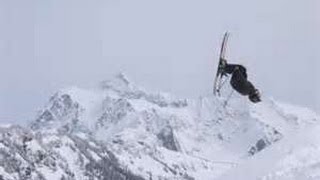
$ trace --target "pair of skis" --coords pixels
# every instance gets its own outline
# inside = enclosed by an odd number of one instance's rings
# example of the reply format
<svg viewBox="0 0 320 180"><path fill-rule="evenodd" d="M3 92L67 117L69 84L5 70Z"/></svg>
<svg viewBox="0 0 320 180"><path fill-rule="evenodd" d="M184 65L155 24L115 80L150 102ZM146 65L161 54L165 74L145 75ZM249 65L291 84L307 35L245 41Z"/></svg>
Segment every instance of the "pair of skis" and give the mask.
<svg viewBox="0 0 320 180"><path fill-rule="evenodd" d="M225 77L226 75L223 71L224 65L226 64L225 59L226 61L225 55L226 57L226 48L229 35L229 34L227 31L224 35L223 40L221 46L219 58L219 62L217 72L214 81L213 90L213 94L216 96L220 96L220 90L225 82L226 81L222 81L224 75Z"/></svg>

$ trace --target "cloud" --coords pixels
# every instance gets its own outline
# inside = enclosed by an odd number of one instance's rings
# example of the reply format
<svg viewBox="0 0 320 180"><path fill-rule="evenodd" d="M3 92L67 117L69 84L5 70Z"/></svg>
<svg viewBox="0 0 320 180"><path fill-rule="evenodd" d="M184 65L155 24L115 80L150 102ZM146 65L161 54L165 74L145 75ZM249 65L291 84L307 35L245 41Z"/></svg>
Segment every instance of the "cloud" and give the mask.
<svg viewBox="0 0 320 180"><path fill-rule="evenodd" d="M182 97L194 97L211 94L213 76L216 70L217 58L222 35L227 30L231 32L230 42L228 48L228 58L232 62L245 64L248 68L250 78L266 96L273 96L277 99L314 108L319 107L319 80L317 60L320 56L317 50L319 25L316 13L319 12L314 1L278 1L274 0L261 2L249 0L241 1L214 1L206 0L194 1L170 0L156 1L139 0L135 1L123 0L118 1L50 0L46 1L36 0L25 2L21 0L1 2L0 31L0 87L2 91L0 99L6 99L0 103L7 110L0 112L0 117L8 117L14 119L20 119L30 111L42 106L50 94L62 87L74 85L88 87L93 86L102 80L110 78L114 74L124 71L134 81L152 90L167 91ZM26 97L24 91L28 91L32 97ZM22 103L21 108L16 108L23 101L27 101ZM10 91L18 88L20 91Z"/></svg>

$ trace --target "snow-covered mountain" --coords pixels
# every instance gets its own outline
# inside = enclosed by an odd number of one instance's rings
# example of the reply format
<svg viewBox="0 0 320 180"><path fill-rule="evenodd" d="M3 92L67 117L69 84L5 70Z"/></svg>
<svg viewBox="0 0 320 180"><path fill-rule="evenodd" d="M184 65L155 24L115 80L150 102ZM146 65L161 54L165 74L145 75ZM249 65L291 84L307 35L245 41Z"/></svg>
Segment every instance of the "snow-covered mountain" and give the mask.
<svg viewBox="0 0 320 180"><path fill-rule="evenodd" d="M247 99L236 94L226 103L227 98L210 96L194 99L178 99L167 94L159 93L150 93L129 82L125 76L121 74L110 81L102 82L98 88L89 90L74 88L62 90L53 95L46 106L39 114L29 127L11 126L4 126L0 128L0 179L10 180L27 179L94 180L123 180L127 179L178 180L202 180L223 179L238 180L258 179L262 180L291 179L301 180L306 179L320 179L320 133L320 119L318 115L308 109L280 103L274 100L265 98L258 104L251 104Z"/></svg>

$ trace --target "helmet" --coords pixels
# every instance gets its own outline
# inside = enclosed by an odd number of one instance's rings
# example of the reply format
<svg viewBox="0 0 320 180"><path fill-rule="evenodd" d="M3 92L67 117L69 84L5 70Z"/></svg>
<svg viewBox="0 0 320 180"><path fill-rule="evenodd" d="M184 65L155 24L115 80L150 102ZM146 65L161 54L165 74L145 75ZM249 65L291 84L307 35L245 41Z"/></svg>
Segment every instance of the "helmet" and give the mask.
<svg viewBox="0 0 320 180"><path fill-rule="evenodd" d="M254 93L249 94L249 98L251 102L256 103L261 101L261 97L259 92L256 88L253 92Z"/></svg>

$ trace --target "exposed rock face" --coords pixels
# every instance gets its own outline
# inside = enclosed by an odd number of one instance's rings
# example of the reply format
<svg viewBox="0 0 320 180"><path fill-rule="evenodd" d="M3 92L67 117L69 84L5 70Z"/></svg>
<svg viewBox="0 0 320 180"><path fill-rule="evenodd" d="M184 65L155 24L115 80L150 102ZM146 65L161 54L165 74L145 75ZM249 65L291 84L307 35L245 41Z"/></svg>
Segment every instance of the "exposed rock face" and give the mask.
<svg viewBox="0 0 320 180"><path fill-rule="evenodd" d="M178 151L180 149L179 146L178 142L177 141L174 136L173 131L171 127L166 127L160 131L161 132L157 134L158 139L161 141L161 145L170 150L174 151Z"/></svg>
<svg viewBox="0 0 320 180"><path fill-rule="evenodd" d="M73 123L77 121L80 114L82 110L79 104L73 100L71 98L69 94L61 93L57 93L52 97L51 97L48 105L32 124L31 128L35 130L37 129L44 128L44 126L49 127L53 127L57 126L57 123L63 123L58 125L60 125L64 124L65 125L69 123Z"/></svg>
<svg viewBox="0 0 320 180"><path fill-rule="evenodd" d="M0 142L0 172L2 179L45 180L57 179L62 180L89 179L93 179L138 180L142 180L143 178L133 174L126 168L120 165L116 157L109 151L107 147L91 138L82 136L81 137L74 134L52 133L36 133L17 126L5 128L0 128L0 133L1 137Z"/></svg>

